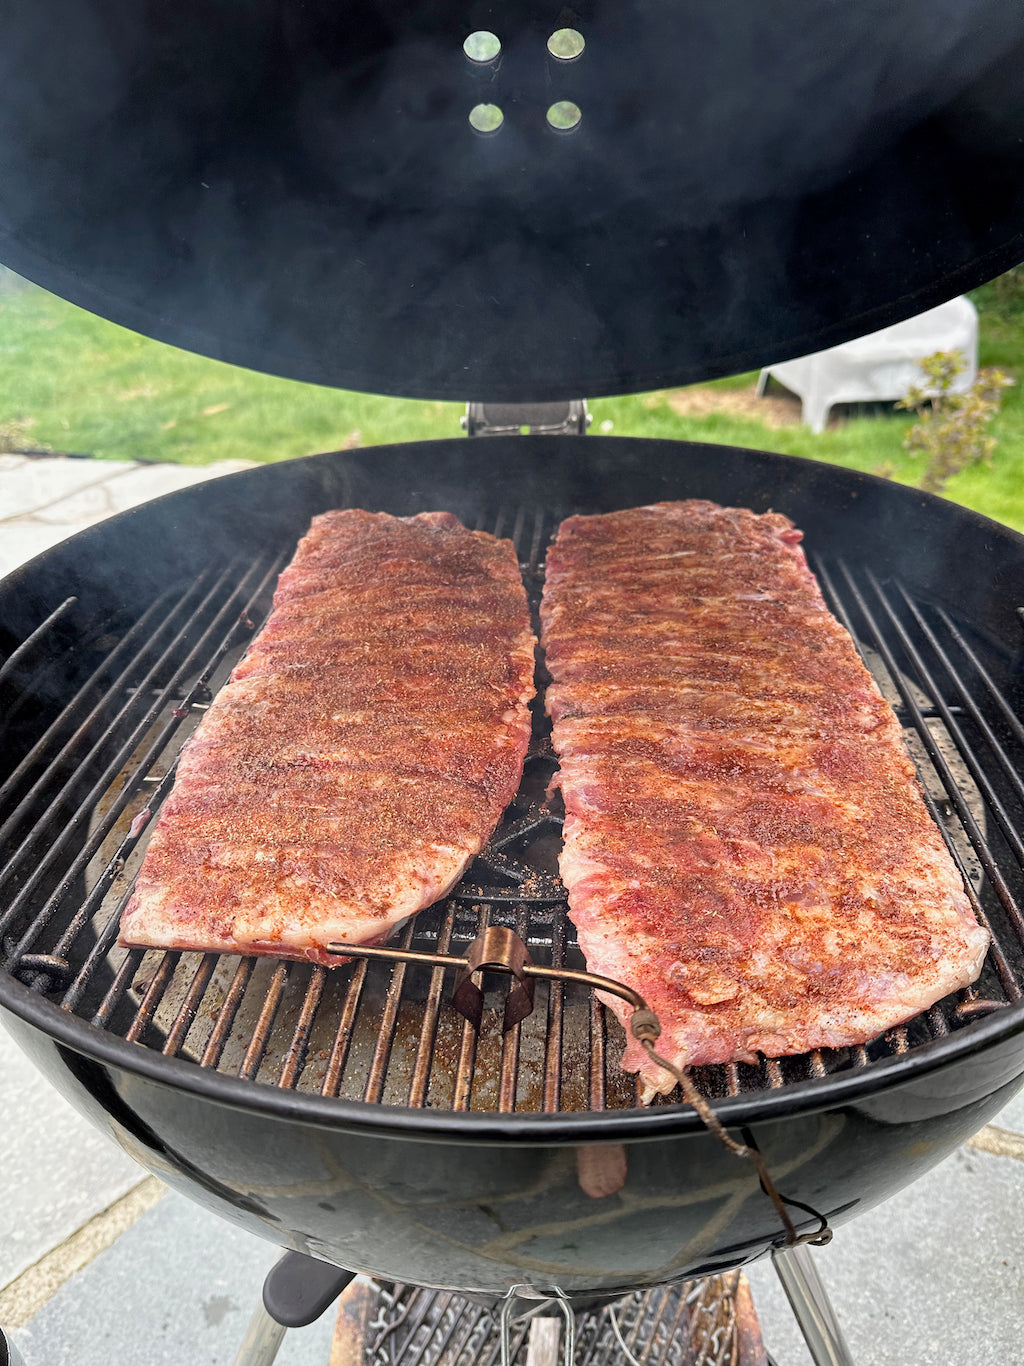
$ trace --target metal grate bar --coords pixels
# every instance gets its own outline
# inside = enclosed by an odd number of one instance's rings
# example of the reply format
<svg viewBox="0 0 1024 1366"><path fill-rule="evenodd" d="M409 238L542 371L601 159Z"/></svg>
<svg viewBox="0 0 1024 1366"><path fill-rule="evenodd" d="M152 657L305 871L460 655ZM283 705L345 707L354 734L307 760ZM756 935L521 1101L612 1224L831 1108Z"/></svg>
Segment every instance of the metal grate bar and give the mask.
<svg viewBox="0 0 1024 1366"><path fill-rule="evenodd" d="M646 1298L641 1301L640 1310L636 1315L626 1337L626 1344L628 1352L632 1355L636 1355L638 1341L644 1321L644 1312L650 1302ZM640 1360L642 1364L653 1345L653 1340L647 1340L647 1351Z"/></svg>
<svg viewBox="0 0 1024 1366"><path fill-rule="evenodd" d="M292 964L284 962L279 962L273 973L267 994L243 1061L238 1070L238 1076L249 1081L255 1078L265 1055L271 1032L284 992Z"/></svg>
<svg viewBox="0 0 1024 1366"><path fill-rule="evenodd" d="M995 704L1000 713L1001 720L1010 729L1017 741L1024 745L1024 725L1009 705L983 663L962 632L944 609L936 606L933 610L952 640L962 652L984 685L990 701Z"/></svg>
<svg viewBox="0 0 1024 1366"><path fill-rule="evenodd" d="M505 1032L502 1039L498 1107L500 1113L509 1113L515 1111L522 1031L522 1023L517 1023L512 1029ZM527 911L525 906L520 906L515 913L515 931L524 942L528 938L527 923Z"/></svg>
<svg viewBox="0 0 1024 1366"><path fill-rule="evenodd" d="M962 702L961 711L966 712L977 727L1018 798L1024 801L1024 785L1014 761L1010 758L963 683L961 678L916 606L902 588L900 592L906 605L942 666L950 683ZM937 711L949 731L957 741L961 753L981 791L989 802L1002 831L1019 862L1024 866L1024 843L988 780L951 708L940 698L936 702ZM923 673L923 664L902 627L896 620L891 606L885 602L886 610L919 671ZM881 591L875 583L876 592L881 596Z"/></svg>
<svg viewBox="0 0 1024 1366"><path fill-rule="evenodd" d="M463 1022L452 1109L456 1111L465 1111L470 1108L473 1074L478 1042L476 1032L467 1019ZM486 930L491 922L490 907L485 906L480 916L479 925L479 932Z"/></svg>
<svg viewBox="0 0 1024 1366"><path fill-rule="evenodd" d="M135 819L113 858L102 871L93 888L56 942L54 952L61 954L68 952L78 934L97 912L109 888L122 871L127 858L135 847L150 819L148 806ZM12 964L32 942L34 930L43 926L50 917L50 903L46 903L35 925L30 927L12 956ZM172 787L176 761L150 796L151 806L155 808ZM127 896L118 904L117 919L107 924L102 933L112 943L111 928L115 933L119 923L120 913L127 901ZM157 751L152 747L140 767L141 774L154 763L163 744L159 741ZM54 911L58 903L54 901Z"/></svg>
<svg viewBox="0 0 1024 1366"><path fill-rule="evenodd" d="M279 1086L283 1088L294 1089L297 1085L305 1065L313 1025L322 997L327 977L327 969L321 965L314 965L304 998L298 1021L283 1066Z"/></svg>
<svg viewBox="0 0 1024 1366"><path fill-rule="evenodd" d="M771 1089L776 1089L782 1086L784 1082L784 1077L780 1061L776 1058L766 1058L764 1071L767 1084Z"/></svg>
<svg viewBox="0 0 1024 1366"><path fill-rule="evenodd" d="M323 1095L332 1096L338 1095L345 1065L351 1045L353 1028L368 970L368 960L362 960L357 964L350 981L324 1081L321 1090Z"/></svg>
<svg viewBox="0 0 1024 1366"><path fill-rule="evenodd" d="M548 984L547 1022L544 1067L543 1109L548 1112L559 1111L561 1104L562 1077L561 1060L562 1054L565 987L562 982L555 980ZM566 927L561 919L552 926L551 966L559 970L564 964Z"/></svg>
<svg viewBox="0 0 1024 1366"><path fill-rule="evenodd" d="M526 519L526 508L520 505L516 510L514 520L513 527L509 537L512 541L518 555L521 555L521 549Z"/></svg>
<svg viewBox="0 0 1024 1366"><path fill-rule="evenodd" d="M457 1362L484 1322L491 1320L492 1316L489 1310L485 1308L481 1308L473 1315L465 1313L459 1315L459 1320L464 1322L465 1326L452 1353L452 1358Z"/></svg>
<svg viewBox="0 0 1024 1366"><path fill-rule="evenodd" d="M687 1338L692 1338L697 1312L695 1307L691 1309L689 1296L681 1295L677 1306L669 1336L669 1341L674 1342L679 1338L682 1321L685 1315L687 1321Z"/></svg>
<svg viewBox="0 0 1024 1366"><path fill-rule="evenodd" d="M78 601L77 597L71 596L66 599L38 625L0 665L0 684L6 681L22 661L43 639L58 622L64 618Z"/></svg>
<svg viewBox="0 0 1024 1366"><path fill-rule="evenodd" d="M606 1068L605 1007L595 996L591 998L589 1027L590 1043L589 1107L593 1111L605 1111L607 1101Z"/></svg>
<svg viewBox="0 0 1024 1366"><path fill-rule="evenodd" d="M1024 919L979 827L970 811L958 785L928 726L922 717L912 693L906 684L890 647L847 567L843 564L842 569L857 603L872 632L876 647L900 692L917 732L983 867L1001 903L1024 943ZM923 682L930 682L925 673Z"/></svg>
<svg viewBox="0 0 1024 1366"><path fill-rule="evenodd" d="M408 1100L410 1106L421 1108L426 1102L445 977L445 968L434 968L431 972L430 982L423 1012L423 1022L419 1037ZM455 918L454 906L449 903L437 942L437 951L441 954L448 954L450 950Z"/></svg>
<svg viewBox="0 0 1024 1366"><path fill-rule="evenodd" d="M409 1366L418 1366L427 1354L430 1347L432 1357L441 1358L448 1350L457 1329L464 1316L460 1313L442 1314L432 1334L424 1342L421 1348L413 1353ZM457 1353L453 1353L453 1358L457 1361Z"/></svg>
<svg viewBox="0 0 1024 1366"><path fill-rule="evenodd" d="M1021 999L1022 992L1015 973L978 895L973 886L963 859L945 826L941 814L931 796L926 790L923 795L926 807L940 832L964 882L964 891L970 902L976 919L989 931L991 938L988 956L994 965L1008 999L1012 1001Z"/></svg>
<svg viewBox="0 0 1024 1366"><path fill-rule="evenodd" d="M64 823L62 833L38 863L0 922L0 931L10 925L25 907L43 876L56 862L110 788L189 670L225 625L243 585L256 575L252 567L228 598L181 663L174 667L169 681L160 690L157 698L133 724L128 737L117 749L77 810ZM95 854L145 776L141 768L125 786L78 855L44 911L35 916L36 927L45 924L66 896L73 882ZM227 632L193 691L205 686L217 664L230 647L237 625L236 621ZM147 674L138 691L142 693L163 669L173 664L174 644L169 645ZM113 737L117 722L112 722L94 745L85 763L102 754ZM35 839L30 834L13 858L8 874L18 867ZM59 824L59 799L57 795L40 830L52 828L48 822ZM203 599L199 610L204 610L229 573L226 569ZM163 747L180 718L174 716L161 730ZM34 925L26 939L31 943L37 931ZM149 751L154 762L159 751L155 746ZM262 576L265 581L272 569Z"/></svg>
<svg viewBox="0 0 1024 1366"><path fill-rule="evenodd" d="M657 1308L652 1322L648 1324L645 1320L650 1308L651 1299L648 1294L641 1303L640 1311L637 1316L636 1327L636 1335L643 1329L643 1347L638 1359L641 1366L645 1366L650 1359L658 1338L658 1333L670 1305L669 1295L657 1296Z"/></svg>
<svg viewBox="0 0 1024 1366"><path fill-rule="evenodd" d="M526 1325L513 1337L511 1342L510 1357L512 1361L516 1360L523 1349L528 1337L528 1325ZM500 1343L500 1335L498 1335L486 1357L480 1361L479 1366L495 1366L499 1359L501 1350Z"/></svg>
<svg viewBox="0 0 1024 1366"><path fill-rule="evenodd" d="M179 606L177 615L185 618L141 680L98 737L92 739L94 727L108 708L98 705L50 763L0 827L0 843L8 841L34 801L39 798L60 763L70 757L75 749L87 744L85 753L74 753L74 774L66 786L73 789L82 785L81 775L98 755L102 754L112 734L129 719L145 709L146 692L162 668L166 668L180 649L182 635L193 615L214 599L229 574L226 568L217 579L210 570L191 586ZM66 795L61 787L51 796L50 804L13 854L8 868L0 873L0 890L22 858L41 837L40 826L46 827L56 818L58 801ZM126 687L142 660L151 656L155 645L169 633L161 628L154 640L145 644L140 656L130 662L111 686L106 702L115 689L121 690ZM88 806L96 799L95 787L81 805ZM107 785L113 775L103 774Z"/></svg>
<svg viewBox="0 0 1024 1366"><path fill-rule="evenodd" d="M106 1028L116 1007L124 992L131 983L144 956L144 949L133 949L126 954L119 967L109 990L92 1018L91 1022L95 1027Z"/></svg>
<svg viewBox="0 0 1024 1366"><path fill-rule="evenodd" d="M219 1063L232 1028L244 994L255 967L255 960L251 958L242 958L239 962L224 1001L216 1017L210 1037L201 1059L201 1065L205 1067L216 1067Z"/></svg>
<svg viewBox="0 0 1024 1366"><path fill-rule="evenodd" d="M544 544L545 516L542 509L535 509L532 532L527 561L527 567L531 575L538 575L542 548ZM553 524L557 526L557 521Z"/></svg>
<svg viewBox="0 0 1024 1366"><path fill-rule="evenodd" d="M70 983L61 1001L61 1007L71 1012L76 1010L84 992L98 966L105 958L116 938L122 913L131 895L130 887L121 896L96 943L84 961L80 970Z"/></svg>
<svg viewBox="0 0 1024 1366"><path fill-rule="evenodd" d="M172 1024L162 1049L164 1055L175 1056L179 1052L195 1019L200 1003L218 962L218 954L204 954L201 959L189 987L183 1002Z"/></svg>
<svg viewBox="0 0 1024 1366"><path fill-rule="evenodd" d="M462 1030L452 1109L458 1112L467 1111L470 1107L473 1074L477 1044L477 1037L472 1025L464 1020Z"/></svg>
<svg viewBox="0 0 1024 1366"><path fill-rule="evenodd" d="M581 1344L582 1351L578 1353L575 1366L589 1366L596 1360L609 1322L608 1309L604 1308L590 1332L586 1332L587 1324L582 1325L583 1329L580 1336L583 1340Z"/></svg>
<svg viewBox="0 0 1024 1366"><path fill-rule="evenodd" d="M435 1324L421 1341L419 1346L409 1352L407 1366L417 1366L423 1358L436 1330ZM455 1297L452 1292L442 1292L435 1301L439 1317L439 1321L443 1321L444 1316L451 1306ZM411 1334L407 1339L407 1343L415 1342L415 1337ZM427 1318L425 1312L421 1323ZM429 1304L424 1308L429 1309Z"/></svg>
<svg viewBox="0 0 1024 1366"><path fill-rule="evenodd" d="M389 1057L394 1043L395 1031L408 964L400 962L392 966L391 977L376 1039L371 1065L364 1092L363 1099L371 1103L378 1103L382 1096ZM413 935L414 923L411 919L402 934L399 946L403 949L410 949Z"/></svg>
<svg viewBox="0 0 1024 1366"><path fill-rule="evenodd" d="M416 1335L425 1322L432 1306L433 1297L429 1293L419 1292L413 1292L416 1296L416 1311L410 1319L406 1339L407 1343L414 1341ZM451 1291L443 1298L445 1306L451 1302ZM396 1286L396 1301L400 1292ZM394 1326L400 1327L401 1321ZM405 1313L409 1312L407 1306Z"/></svg>
<svg viewBox="0 0 1024 1366"><path fill-rule="evenodd" d="M138 1042L150 1022L177 965L180 955L176 950L163 955L155 974L146 987L133 1020L127 1030L125 1036L130 1042Z"/></svg>
<svg viewBox="0 0 1024 1366"><path fill-rule="evenodd" d="M928 1014L929 1024L932 1032L935 1037L945 1036L950 1032L945 1018L940 1007L937 1003L929 1009Z"/></svg>
<svg viewBox="0 0 1024 1366"><path fill-rule="evenodd" d="M71 734L42 776L46 776L57 761L69 756L76 741L85 744L92 729L109 705L111 695L125 686L137 664L137 659L153 646L153 622L166 619L166 610L175 590L166 590L151 605L120 640L114 649L81 686L75 695L41 735L0 787L0 804L12 797L18 785L26 775L36 771L44 757L60 740L61 734L70 730ZM105 679L105 693L85 716L78 720ZM117 672L126 658L130 660L129 668L118 676ZM13 820L17 812L13 810L8 819Z"/></svg>

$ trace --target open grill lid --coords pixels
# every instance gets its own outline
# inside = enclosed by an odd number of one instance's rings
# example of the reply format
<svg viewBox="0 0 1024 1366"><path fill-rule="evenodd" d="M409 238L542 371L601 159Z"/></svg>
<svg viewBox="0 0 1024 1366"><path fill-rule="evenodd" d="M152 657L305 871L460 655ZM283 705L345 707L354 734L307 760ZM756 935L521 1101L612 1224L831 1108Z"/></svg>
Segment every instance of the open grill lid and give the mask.
<svg viewBox="0 0 1024 1366"><path fill-rule="evenodd" d="M52 0L14 0L0 53L0 260L79 304L165 341L277 374L372 391L495 401L625 392L701 379L812 351L912 315L994 275L1024 256L1024 11L1016 0L858 0L858 4L582 0L578 7L314 0L298 6L267 0L138 5L124 0L83 0L69 11ZM491 61L471 61L462 48L471 31L493 31L502 49ZM552 32L566 27L583 36L583 52L568 61L547 50ZM481 135L468 122L475 105L500 107L502 126ZM549 108L571 101L583 116L570 131L549 125Z"/></svg>

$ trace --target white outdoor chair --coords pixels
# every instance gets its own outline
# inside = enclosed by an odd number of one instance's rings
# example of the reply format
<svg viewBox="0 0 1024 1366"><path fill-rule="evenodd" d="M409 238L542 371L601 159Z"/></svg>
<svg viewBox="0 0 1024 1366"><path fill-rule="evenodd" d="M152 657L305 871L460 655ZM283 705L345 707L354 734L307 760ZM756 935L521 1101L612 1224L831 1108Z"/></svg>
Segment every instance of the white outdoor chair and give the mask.
<svg viewBox="0 0 1024 1366"><path fill-rule="evenodd" d="M760 372L756 394L762 396L770 375L802 400L802 420L815 434L824 431L832 405L839 403L900 399L913 385L924 385L919 361L935 352L958 350L967 358L967 369L953 381L953 392L965 392L976 380L978 359L978 314L973 304L963 296L889 327L823 351L766 367Z"/></svg>

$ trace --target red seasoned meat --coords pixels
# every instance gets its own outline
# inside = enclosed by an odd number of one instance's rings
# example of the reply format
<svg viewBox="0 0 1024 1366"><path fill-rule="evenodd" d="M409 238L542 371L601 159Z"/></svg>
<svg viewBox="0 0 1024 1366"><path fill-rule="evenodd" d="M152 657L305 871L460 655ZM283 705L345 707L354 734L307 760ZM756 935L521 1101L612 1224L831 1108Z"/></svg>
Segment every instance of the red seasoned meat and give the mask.
<svg viewBox="0 0 1024 1366"><path fill-rule="evenodd" d="M747 1059L864 1043L978 977L989 939L972 914L960 875L924 805L896 718L821 596L799 545L801 535L786 518L689 500L564 521L548 557L541 636L554 682L547 693L567 815L561 870L588 967L638 989L664 1026L657 1050L679 1066ZM645 1094L673 1089L674 1081L631 1042L622 1065L641 1073ZM610 1001L625 1022L629 1009Z"/></svg>
<svg viewBox="0 0 1024 1366"><path fill-rule="evenodd" d="M121 925L121 943L338 961L324 950L330 941L382 941L399 921L444 896L474 857L518 788L530 732L528 703L533 694L534 641L524 589L512 543L467 530L449 513L401 517L339 510L316 518L279 582L270 619L215 700L181 757L175 783L151 840Z"/></svg>

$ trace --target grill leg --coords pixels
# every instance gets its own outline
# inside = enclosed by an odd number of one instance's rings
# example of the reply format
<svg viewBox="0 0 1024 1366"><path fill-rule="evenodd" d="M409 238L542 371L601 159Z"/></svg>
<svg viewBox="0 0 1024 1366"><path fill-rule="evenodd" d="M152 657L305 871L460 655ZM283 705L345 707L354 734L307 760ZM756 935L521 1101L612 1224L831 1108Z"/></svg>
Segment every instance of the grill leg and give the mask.
<svg viewBox="0 0 1024 1366"><path fill-rule="evenodd" d="M772 1253L772 1261L806 1342L815 1366L855 1366L833 1307L813 1261L813 1256L807 1247L803 1245L778 1249Z"/></svg>
<svg viewBox="0 0 1024 1366"><path fill-rule="evenodd" d="M244 1339L235 1360L234 1366L270 1366L275 1361L287 1330L269 1315L261 1303L256 1308L251 1319Z"/></svg>
<svg viewBox="0 0 1024 1366"><path fill-rule="evenodd" d="M312 1323L334 1303L356 1274L294 1252L286 1252L265 1278L261 1302L254 1312L234 1366L272 1366L288 1328L305 1326Z"/></svg>

